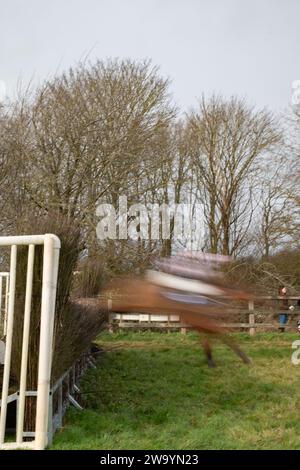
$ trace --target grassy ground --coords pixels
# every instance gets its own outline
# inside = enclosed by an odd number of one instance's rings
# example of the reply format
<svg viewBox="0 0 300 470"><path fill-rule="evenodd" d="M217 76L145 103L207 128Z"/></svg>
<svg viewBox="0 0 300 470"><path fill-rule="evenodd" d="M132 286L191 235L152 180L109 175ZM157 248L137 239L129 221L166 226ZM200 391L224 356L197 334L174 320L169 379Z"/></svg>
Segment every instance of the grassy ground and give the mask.
<svg viewBox="0 0 300 470"><path fill-rule="evenodd" d="M300 336L289 334L258 334L252 338L246 334L235 335L243 348L253 360L255 366L247 367L223 345L216 343L215 356L219 366L215 369L208 369L195 332L185 336L178 333L136 333L101 334L97 342L107 350L98 363L98 367L87 372L81 386L88 407L82 412L72 409L68 410L65 427L54 439L53 449L300 449L300 367L291 364L292 342Z"/></svg>

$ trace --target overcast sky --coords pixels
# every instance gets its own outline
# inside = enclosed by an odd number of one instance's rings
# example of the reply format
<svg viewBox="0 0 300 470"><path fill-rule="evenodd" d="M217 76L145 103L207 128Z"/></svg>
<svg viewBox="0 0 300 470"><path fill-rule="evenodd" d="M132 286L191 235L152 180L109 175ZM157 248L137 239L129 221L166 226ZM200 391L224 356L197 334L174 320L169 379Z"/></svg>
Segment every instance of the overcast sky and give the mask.
<svg viewBox="0 0 300 470"><path fill-rule="evenodd" d="M90 51L90 59L111 57L150 58L160 67L162 75L172 78L171 90L178 105L183 109L189 108L202 93L220 92L226 96L236 94L246 97L251 103L277 110L285 109L290 103L292 81L300 78L300 0L5 0L0 1L0 93L5 86L10 97L19 79L25 82L34 77L35 83L73 65Z"/></svg>

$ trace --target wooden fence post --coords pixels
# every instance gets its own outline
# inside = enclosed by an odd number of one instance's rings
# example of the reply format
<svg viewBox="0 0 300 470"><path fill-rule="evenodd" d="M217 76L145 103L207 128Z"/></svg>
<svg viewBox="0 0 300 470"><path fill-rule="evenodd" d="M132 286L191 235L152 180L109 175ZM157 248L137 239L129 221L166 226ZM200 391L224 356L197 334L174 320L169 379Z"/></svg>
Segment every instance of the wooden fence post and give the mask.
<svg viewBox="0 0 300 470"><path fill-rule="evenodd" d="M253 300L249 300L248 306L249 312L249 326L250 324L249 332L250 336L253 336L255 333L255 321L254 306L254 302Z"/></svg>

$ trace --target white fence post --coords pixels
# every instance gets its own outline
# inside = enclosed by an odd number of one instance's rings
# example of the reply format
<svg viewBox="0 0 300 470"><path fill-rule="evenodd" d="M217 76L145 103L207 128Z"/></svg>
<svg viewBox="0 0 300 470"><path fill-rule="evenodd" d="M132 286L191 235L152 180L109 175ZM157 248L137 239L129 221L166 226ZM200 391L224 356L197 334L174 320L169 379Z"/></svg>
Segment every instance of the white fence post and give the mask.
<svg viewBox="0 0 300 470"><path fill-rule="evenodd" d="M33 244L29 245L28 256L27 275L26 284L25 305L23 330L22 351L21 368L20 385L18 405L17 426L16 439L18 443L23 441L24 413L25 409L26 378L27 378L28 352L29 345L30 323L31 304L32 296L33 275L34 261L34 250L35 248Z"/></svg>
<svg viewBox="0 0 300 470"><path fill-rule="evenodd" d="M4 317L4 325L3 329L4 331L4 335L6 334L7 322L8 309L9 295L9 272L8 275L6 278L6 282L5 299Z"/></svg>
<svg viewBox="0 0 300 470"><path fill-rule="evenodd" d="M255 333L255 326L254 328L255 322L254 306L254 302L253 300L249 300L248 309L249 307L249 330L250 336L253 336Z"/></svg>
<svg viewBox="0 0 300 470"><path fill-rule="evenodd" d="M1 410L0 419L0 444L4 443L6 423L7 409L7 402L8 396L9 384L11 361L12 342L13 336L14 308L15 295L16 275L17 251L17 247L14 243L11 247L10 276L10 281L9 290L10 294L9 298L8 307L7 326L5 351L4 364L3 378L2 389Z"/></svg>
<svg viewBox="0 0 300 470"><path fill-rule="evenodd" d="M3 287L3 278L0 274L0 324L1 326L2 318L2 299L3 295L2 291Z"/></svg>
<svg viewBox="0 0 300 470"><path fill-rule="evenodd" d="M41 315L40 337L39 356L37 400L36 421L36 426L35 449L44 449L47 445L49 401L51 371L52 359L52 347L56 294L58 270L60 245L58 238L48 234L45 236L44 249L43 280Z"/></svg>
<svg viewBox="0 0 300 470"><path fill-rule="evenodd" d="M2 324L2 333L5 337L6 331L7 317L8 303L9 281L9 273L7 272L0 272L0 324Z"/></svg>

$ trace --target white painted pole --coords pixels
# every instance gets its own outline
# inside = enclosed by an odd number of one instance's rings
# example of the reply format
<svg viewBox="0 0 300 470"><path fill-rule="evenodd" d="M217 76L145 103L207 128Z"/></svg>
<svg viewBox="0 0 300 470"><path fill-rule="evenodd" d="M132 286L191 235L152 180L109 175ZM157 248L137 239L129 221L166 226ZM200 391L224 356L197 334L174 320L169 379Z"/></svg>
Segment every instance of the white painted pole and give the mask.
<svg viewBox="0 0 300 470"><path fill-rule="evenodd" d="M16 280L17 245L11 245L10 272L10 278L9 293L10 293L8 305L7 327L6 336L6 342L4 364L3 378L2 391L1 406L0 423L0 444L4 444L6 423L7 407L7 402L9 386L11 359L12 343L13 333L14 311L15 292Z"/></svg>
<svg viewBox="0 0 300 470"><path fill-rule="evenodd" d="M21 443L23 440L24 414L25 410L25 404L26 382L27 376L28 354L29 344L30 322L32 295L33 279L34 257L35 245L29 245L28 254L27 272L26 283L25 305L24 316L23 333L22 350L22 356L21 365L20 384L18 406L17 428L16 437L17 443Z"/></svg>
<svg viewBox="0 0 300 470"><path fill-rule="evenodd" d="M6 335L7 323L8 310L9 296L9 287L10 277L8 273L8 276L6 278L6 282L5 299L4 317L4 319L3 334Z"/></svg>
<svg viewBox="0 0 300 470"><path fill-rule="evenodd" d="M40 450L44 449L47 445L47 437L49 413L49 398L51 371L53 331L55 307L60 244L56 236L50 234L46 234L44 244L43 279L41 315L40 337L38 377L37 402L35 440L35 449Z"/></svg>
<svg viewBox="0 0 300 470"><path fill-rule="evenodd" d="M3 282L3 278L0 274L0 324L1 326L2 316L2 298L3 294L2 291L3 285L2 280Z"/></svg>

